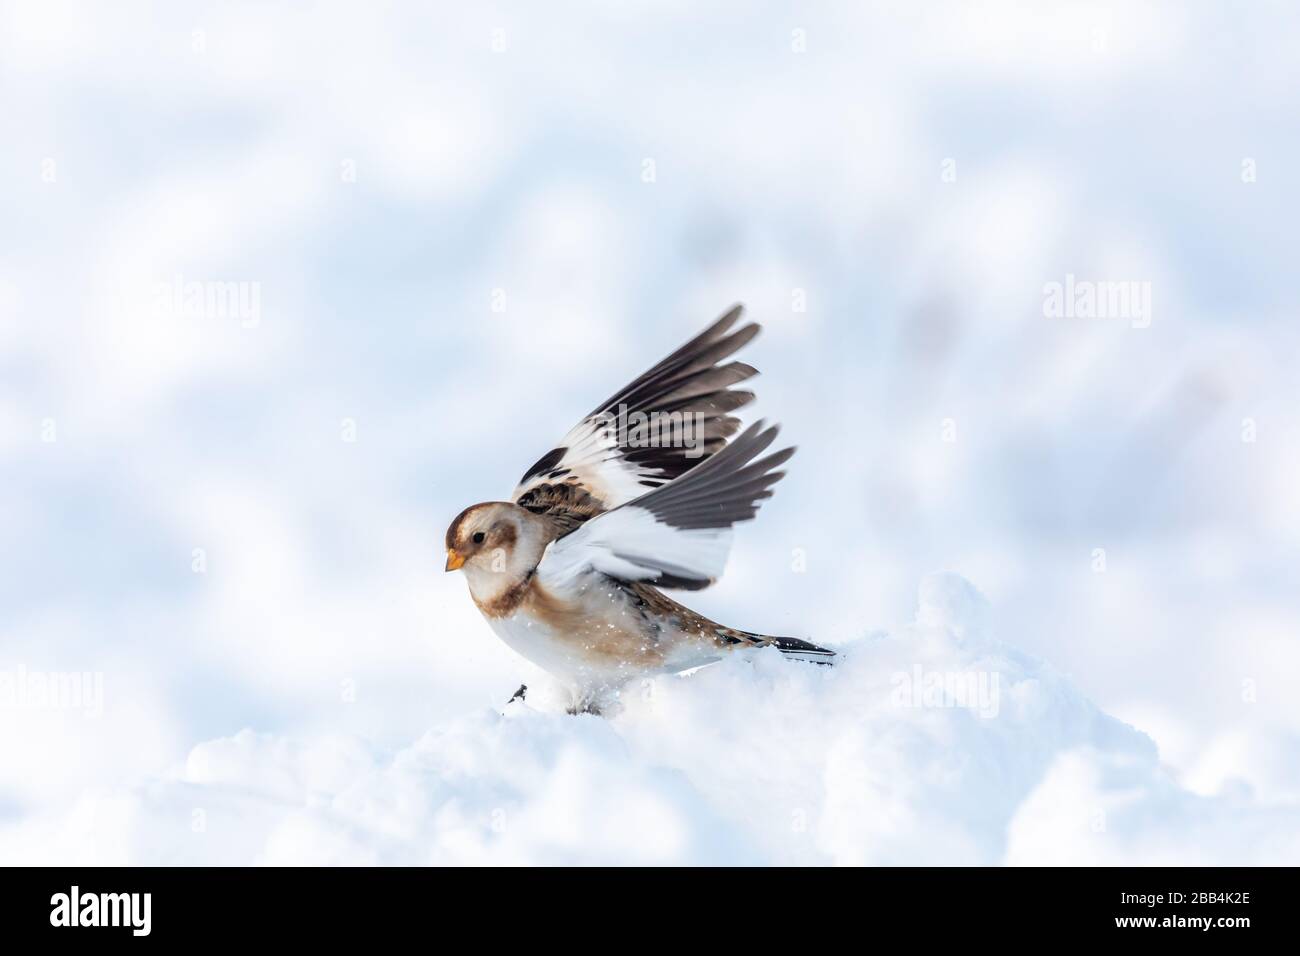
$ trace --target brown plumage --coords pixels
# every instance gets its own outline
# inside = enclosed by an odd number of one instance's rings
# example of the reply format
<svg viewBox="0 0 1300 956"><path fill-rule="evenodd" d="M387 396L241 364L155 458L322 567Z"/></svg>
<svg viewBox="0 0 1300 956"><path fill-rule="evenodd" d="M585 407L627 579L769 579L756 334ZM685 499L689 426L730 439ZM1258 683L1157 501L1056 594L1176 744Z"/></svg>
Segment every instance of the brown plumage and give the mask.
<svg viewBox="0 0 1300 956"><path fill-rule="evenodd" d="M475 604L503 641L561 680L573 696L573 709L596 709L608 703L622 683L635 675L678 671L708 663L737 648L770 646L802 659L829 662L834 653L798 638L775 637L723 626L669 598L659 587L696 589L708 586L721 573L734 523L751 519L784 472L776 470L794 454L791 447L762 457L778 433L759 422L737 436L740 421L729 414L754 396L731 387L757 373L741 362L720 363L758 334L757 324L732 330L741 315L738 307L599 406L524 475L511 501L482 503L466 509L453 520L446 533L447 570L464 570ZM669 415L668 424L682 427L680 444L639 445L612 415ZM674 434L665 428L635 435Z"/></svg>

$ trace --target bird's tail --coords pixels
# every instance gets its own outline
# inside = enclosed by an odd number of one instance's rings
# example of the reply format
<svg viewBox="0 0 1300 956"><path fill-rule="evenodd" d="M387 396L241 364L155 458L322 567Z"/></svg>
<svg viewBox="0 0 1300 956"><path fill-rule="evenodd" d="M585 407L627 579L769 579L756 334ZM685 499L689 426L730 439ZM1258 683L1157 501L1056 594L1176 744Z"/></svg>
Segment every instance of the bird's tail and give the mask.
<svg viewBox="0 0 1300 956"><path fill-rule="evenodd" d="M785 637L766 637L766 641L777 648L782 654L790 658L820 664L829 665L833 664L836 653L830 650L801 639Z"/></svg>
<svg viewBox="0 0 1300 956"><path fill-rule="evenodd" d="M827 665L833 664L837 654L831 650L798 638L771 636L729 627L718 627L717 634L726 644L756 647L772 646L776 648L784 655L793 659Z"/></svg>

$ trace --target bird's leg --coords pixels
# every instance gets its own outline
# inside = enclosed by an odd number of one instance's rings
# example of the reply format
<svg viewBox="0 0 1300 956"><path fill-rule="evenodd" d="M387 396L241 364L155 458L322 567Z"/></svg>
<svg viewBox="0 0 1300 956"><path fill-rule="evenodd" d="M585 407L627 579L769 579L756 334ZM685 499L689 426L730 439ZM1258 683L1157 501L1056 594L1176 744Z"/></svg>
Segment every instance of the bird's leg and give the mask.
<svg viewBox="0 0 1300 956"><path fill-rule="evenodd" d="M517 700L524 701L526 698L527 685L521 684L517 691L515 692L507 702L507 706Z"/></svg>

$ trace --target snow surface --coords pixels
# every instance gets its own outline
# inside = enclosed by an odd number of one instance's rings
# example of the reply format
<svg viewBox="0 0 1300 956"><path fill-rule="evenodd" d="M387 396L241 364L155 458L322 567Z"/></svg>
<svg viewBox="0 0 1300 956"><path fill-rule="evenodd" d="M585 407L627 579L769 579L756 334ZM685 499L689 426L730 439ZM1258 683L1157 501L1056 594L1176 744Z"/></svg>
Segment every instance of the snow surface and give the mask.
<svg viewBox="0 0 1300 956"><path fill-rule="evenodd" d="M976 589L957 575L940 574L923 581L915 625L899 633L874 635L847 646L836 668L792 663L771 649L744 654L684 676L666 676L627 688L620 711L609 718L565 715L545 687L500 712L482 710L442 724L397 752L380 753L357 738L294 739L249 731L194 746L182 768L133 787L85 795L71 812L0 832L0 857L10 862L117 864L968 864L1285 863L1300 855L1300 807L1292 801L1263 805L1244 787L1216 797L1197 796L1174 781L1147 735L1101 712L1050 667L987 634L987 605Z"/></svg>

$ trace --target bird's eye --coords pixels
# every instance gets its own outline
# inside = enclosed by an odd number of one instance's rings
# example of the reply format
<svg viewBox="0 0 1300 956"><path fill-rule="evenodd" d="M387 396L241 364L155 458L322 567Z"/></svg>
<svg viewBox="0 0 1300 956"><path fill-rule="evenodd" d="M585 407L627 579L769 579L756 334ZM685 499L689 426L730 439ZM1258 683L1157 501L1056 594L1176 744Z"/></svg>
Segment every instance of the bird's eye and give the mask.
<svg viewBox="0 0 1300 956"><path fill-rule="evenodd" d="M475 544L480 544L484 541L485 537L484 533L480 531L473 534L472 539Z"/></svg>

